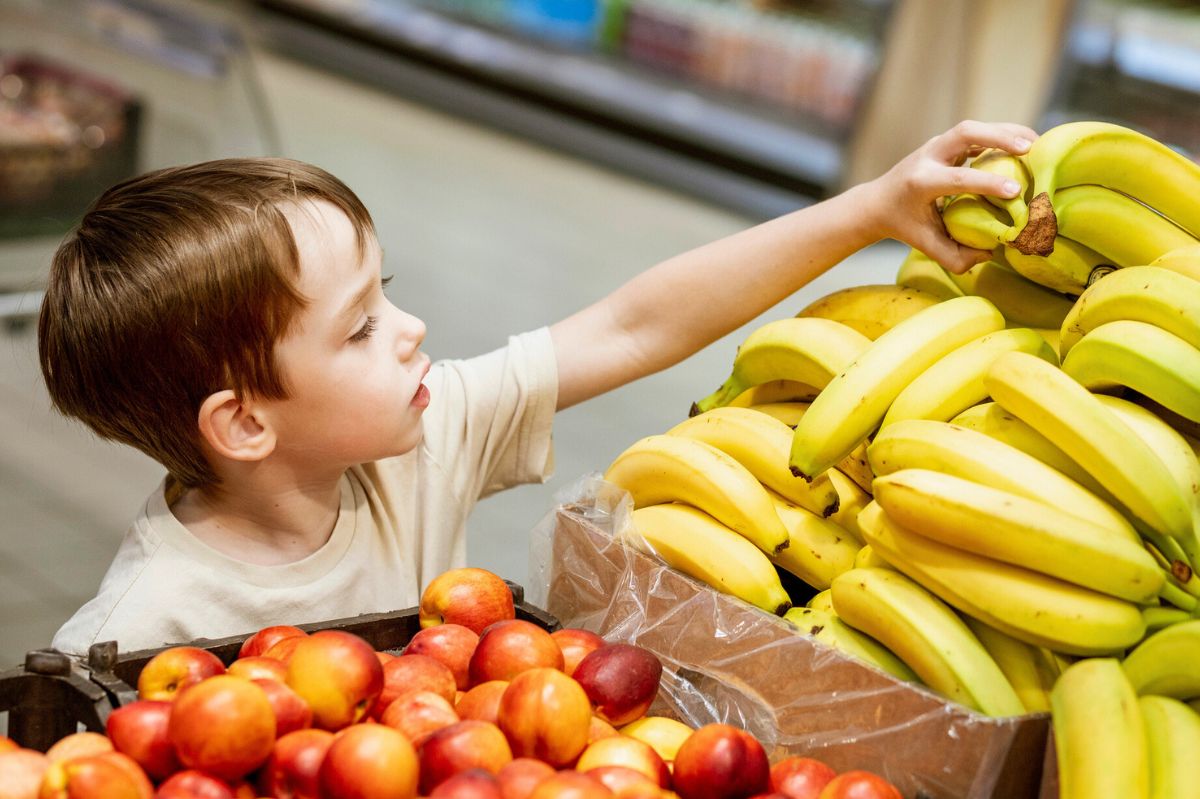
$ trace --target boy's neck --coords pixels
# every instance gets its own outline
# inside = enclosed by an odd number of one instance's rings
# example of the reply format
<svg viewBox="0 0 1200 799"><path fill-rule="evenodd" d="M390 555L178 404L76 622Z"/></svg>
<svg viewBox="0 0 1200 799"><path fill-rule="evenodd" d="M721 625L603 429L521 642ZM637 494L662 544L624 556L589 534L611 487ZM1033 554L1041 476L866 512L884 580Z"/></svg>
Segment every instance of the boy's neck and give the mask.
<svg viewBox="0 0 1200 799"><path fill-rule="evenodd" d="M315 552L327 542L337 522L341 501L340 478L305 484L263 485L250 481L224 482L219 487L185 490L170 507L172 514L192 534L209 546L236 560L265 566L286 564L300 560Z"/></svg>

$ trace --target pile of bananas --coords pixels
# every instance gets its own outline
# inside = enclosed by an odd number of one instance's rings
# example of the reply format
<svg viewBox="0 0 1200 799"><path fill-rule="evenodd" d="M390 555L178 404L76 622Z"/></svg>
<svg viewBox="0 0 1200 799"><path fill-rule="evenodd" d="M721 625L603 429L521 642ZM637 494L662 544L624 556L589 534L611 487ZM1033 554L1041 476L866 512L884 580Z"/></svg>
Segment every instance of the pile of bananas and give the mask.
<svg viewBox="0 0 1200 799"><path fill-rule="evenodd" d="M629 543L649 546L672 567L784 618L825 644L990 716L1054 711L1065 785L1087 785L1080 762L1102 763L1105 753L1080 757L1082 735L1142 736L1139 790L1067 789L1063 796L1148 796L1150 779L1170 781L1184 749L1200 751L1200 716L1181 702L1200 698L1200 460L1200 167L1139 133L1101 123L1073 123L1045 133L1025 157L987 152L972 165L1017 178L1028 191L1011 202L960 195L943 205L947 230L961 242L993 251L993 259L955 276L914 250L900 267L895 285L854 287L821 298L792 318L769 322L741 342L728 379L672 430L637 441L611 464L605 478L631 493L635 508ZM779 569L799 577L816 595L787 594Z"/></svg>

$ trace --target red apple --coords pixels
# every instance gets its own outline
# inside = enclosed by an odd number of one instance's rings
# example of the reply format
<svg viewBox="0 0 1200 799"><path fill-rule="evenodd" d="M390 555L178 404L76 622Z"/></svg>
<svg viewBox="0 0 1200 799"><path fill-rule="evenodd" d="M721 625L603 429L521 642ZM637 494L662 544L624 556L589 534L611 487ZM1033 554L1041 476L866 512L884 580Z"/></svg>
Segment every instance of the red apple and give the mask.
<svg viewBox="0 0 1200 799"><path fill-rule="evenodd" d="M619 731L610 724L599 717L593 714L589 724L588 744L591 744L599 740L620 735Z"/></svg>
<svg viewBox="0 0 1200 799"><path fill-rule="evenodd" d="M18 748L0 753L0 799L36 799L39 787L51 761L42 753L31 749Z"/></svg>
<svg viewBox="0 0 1200 799"><path fill-rule="evenodd" d="M397 656L387 652L377 651L376 656L382 666L387 666L385 665Z"/></svg>
<svg viewBox="0 0 1200 799"><path fill-rule="evenodd" d="M320 799L318 778L320 767L335 737L330 731L315 729L303 729L282 736L276 742L271 755L259 775L259 786L262 794L275 797L287 797L291 799Z"/></svg>
<svg viewBox="0 0 1200 799"><path fill-rule="evenodd" d="M142 799L152 799L155 791L152 782L140 765L130 757L117 751L110 751L97 756L119 767L135 784Z"/></svg>
<svg viewBox="0 0 1200 799"><path fill-rule="evenodd" d="M630 737L618 735L599 740L589 745L580 756L575 766L578 771L586 772L602 766L621 766L636 770L655 782L660 787L669 787L671 775L665 762L649 745Z"/></svg>
<svg viewBox="0 0 1200 799"><path fill-rule="evenodd" d="M170 702L140 700L115 709L106 721L106 732L115 749L133 758L153 780L160 781L182 768L168 735L168 725L172 706Z"/></svg>
<svg viewBox="0 0 1200 799"><path fill-rule="evenodd" d="M197 647L181 646L166 649L153 657L143 668L138 678L138 699L169 701L181 690L208 678L225 672L224 664L213 654Z"/></svg>
<svg viewBox="0 0 1200 799"><path fill-rule="evenodd" d="M777 792L770 792L766 793L757 794L749 799L788 799L787 795Z"/></svg>
<svg viewBox="0 0 1200 799"><path fill-rule="evenodd" d="M430 799L504 799L496 776L483 769L470 769L454 775L439 784L430 795Z"/></svg>
<svg viewBox="0 0 1200 799"><path fill-rule="evenodd" d="M579 628L563 628L550 634L559 646L564 658L564 672L569 676L573 675L575 669L584 656L604 645L604 639L594 632Z"/></svg>
<svg viewBox="0 0 1200 799"><path fill-rule="evenodd" d="M286 680L287 667L281 660L264 656L252 656L235 660L227 669L225 673L251 680L260 679L272 679L282 682Z"/></svg>
<svg viewBox="0 0 1200 799"><path fill-rule="evenodd" d="M509 684L507 680L494 680L481 683L467 691L456 703L455 709L461 719L471 719L490 722L494 724L498 722L498 714L500 701Z"/></svg>
<svg viewBox="0 0 1200 799"><path fill-rule="evenodd" d="M295 650L302 641L306 640L309 636L291 636L277 641L268 649L261 656L282 662L285 666L289 664L292 656Z"/></svg>
<svg viewBox="0 0 1200 799"><path fill-rule="evenodd" d="M236 780L265 763L274 746L276 725L271 703L263 689L253 682L233 676L221 675L206 680L186 690L175 700L169 720L168 735L182 763L188 768L201 770L228 781Z"/></svg>
<svg viewBox="0 0 1200 799"><path fill-rule="evenodd" d="M388 705L381 718L381 723L398 730L406 736L415 747L420 747L433 732L461 721L453 707L441 696L429 691L416 691L404 694Z"/></svg>
<svg viewBox="0 0 1200 799"><path fill-rule="evenodd" d="M236 799L233 790L225 782L199 771L193 770L183 770L171 776L159 786L155 799Z"/></svg>
<svg viewBox="0 0 1200 799"><path fill-rule="evenodd" d="M592 713L586 694L577 682L555 668L536 668L517 675L510 683L502 697L498 714L499 724L517 756L537 757L558 769L573 762L587 745Z"/></svg>
<svg viewBox="0 0 1200 799"><path fill-rule="evenodd" d="M838 775L831 767L816 759L796 756L791 756L777 762L770 768L770 790L783 794L790 799L817 799L824 787Z"/></svg>
<svg viewBox="0 0 1200 799"><path fill-rule="evenodd" d="M320 796L341 799L413 799L416 795L418 776L418 760L411 744L402 734L386 726L372 723L351 726L336 736L325 757L319 771Z"/></svg>
<svg viewBox="0 0 1200 799"><path fill-rule="evenodd" d="M276 625L263 628L245 639L238 654L238 659L255 656L261 656L277 642L289 637L303 637L308 634L296 627L288 625Z"/></svg>
<svg viewBox="0 0 1200 799"><path fill-rule="evenodd" d="M96 755L113 751L114 747L111 741L104 735L94 732L77 732L68 735L53 744L46 752L46 756L53 762Z"/></svg>
<svg viewBox="0 0 1200 799"><path fill-rule="evenodd" d="M312 725L313 712L304 699L284 683L274 679L255 679L251 681L263 689L271 705L276 724L276 738L280 737L294 731L307 728Z"/></svg>
<svg viewBox="0 0 1200 799"><path fill-rule="evenodd" d="M856 770L840 774L827 784L820 794L818 799L904 799L898 789L887 780L871 772Z"/></svg>
<svg viewBox="0 0 1200 799"><path fill-rule="evenodd" d="M513 759L511 748L504 735L496 725L482 721L466 720L433 732L420 747L420 786L422 796L427 795L442 782L455 774L474 768L480 768L494 774Z"/></svg>
<svg viewBox="0 0 1200 799"><path fill-rule="evenodd" d="M724 724L708 724L693 732L679 749L674 760L673 784L676 792L684 799L739 799L767 791L769 783L769 763L762 745L746 731Z"/></svg>
<svg viewBox="0 0 1200 799"><path fill-rule="evenodd" d="M500 577L483 569L467 567L446 571L429 583L422 594L419 605L419 621L422 629L445 623L460 624L479 634L487 627L497 621L516 618L511 590Z"/></svg>
<svg viewBox="0 0 1200 799"><path fill-rule="evenodd" d="M102 755L91 755L68 760L52 761L43 776L37 795L38 799L144 799L143 786L123 768Z"/></svg>
<svg viewBox="0 0 1200 799"><path fill-rule="evenodd" d="M496 776L500 784L503 799L527 799L539 783L552 776L556 773L554 768L538 759L520 757L513 760L502 768Z"/></svg>
<svg viewBox="0 0 1200 799"><path fill-rule="evenodd" d="M454 676L448 667L436 659L422 655L405 655L395 658L383 667L383 688L372 707L371 715L377 719L381 717L385 709L396 699L406 693L417 691L430 691L443 697L448 703L452 703L457 689Z"/></svg>
<svg viewBox="0 0 1200 799"><path fill-rule="evenodd" d="M657 694L662 672L661 662L653 653L641 647L622 643L613 643L602 646L585 656L575 669L574 678L581 685L600 716L615 726L627 724L645 715Z"/></svg>
<svg viewBox="0 0 1200 799"><path fill-rule="evenodd" d="M563 664L563 654L557 643L547 631L528 621L513 619L495 623L484 630L469 663L469 681L472 686L491 680L511 680L519 674L529 669L545 667L562 670Z"/></svg>
<svg viewBox="0 0 1200 799"><path fill-rule="evenodd" d="M375 650L360 637L343 631L325 630L301 639L285 639L283 643L299 640L288 664L287 684L308 703L312 710L314 726L325 729L338 730L363 718L383 688L383 667L376 656Z"/></svg>
<svg viewBox="0 0 1200 799"><path fill-rule="evenodd" d="M625 766L615 765L604 765L583 770L587 775L599 781L615 794L622 794L631 788L645 784L653 788L655 794L660 793L660 785L641 772Z"/></svg>
<svg viewBox="0 0 1200 799"><path fill-rule="evenodd" d="M447 623L420 630L411 640L404 651L404 655L423 655L431 657L446 665L454 675L457 688L465 691L470 687L468 668L471 657L479 641L479 635L465 626Z"/></svg>
<svg viewBox="0 0 1200 799"><path fill-rule="evenodd" d="M613 793L598 780L578 772L568 770L559 772L540 783L530 795L530 799L612 799Z"/></svg>

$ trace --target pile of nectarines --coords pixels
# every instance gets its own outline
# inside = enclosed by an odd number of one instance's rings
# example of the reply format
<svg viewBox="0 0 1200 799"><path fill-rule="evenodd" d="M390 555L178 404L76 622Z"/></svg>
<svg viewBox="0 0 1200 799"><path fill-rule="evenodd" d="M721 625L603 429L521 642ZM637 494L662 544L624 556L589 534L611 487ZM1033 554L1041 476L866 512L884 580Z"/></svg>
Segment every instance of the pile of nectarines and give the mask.
<svg viewBox="0 0 1200 799"><path fill-rule="evenodd" d="M899 799L899 793L881 778L861 771L839 776L815 759L789 758L771 767L761 743L744 731L718 723L694 730L673 719L645 716L658 691L662 667L655 655L640 647L606 641L585 629L565 629L552 633L515 617L511 593L501 579L481 569L460 569L438 576L423 593L420 610L421 629L398 656L376 651L358 636L333 629L308 634L294 626L270 626L247 638L229 667L203 648L180 646L163 650L146 664L138 679L139 699L110 713L104 735L83 731L63 738L43 756L0 737L0 799L237 799L264 796L285 799L689 799Z"/></svg>

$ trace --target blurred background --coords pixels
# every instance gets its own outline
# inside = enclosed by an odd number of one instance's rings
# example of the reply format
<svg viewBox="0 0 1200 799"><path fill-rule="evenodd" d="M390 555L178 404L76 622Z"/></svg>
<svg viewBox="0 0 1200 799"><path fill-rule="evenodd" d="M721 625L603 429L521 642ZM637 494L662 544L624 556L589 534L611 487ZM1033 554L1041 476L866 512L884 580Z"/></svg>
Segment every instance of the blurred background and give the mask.
<svg viewBox="0 0 1200 799"><path fill-rule="evenodd" d="M37 366L35 320L49 259L64 233L101 189L127 176L162 166L225 156L282 155L316 163L343 179L371 209L395 279L387 291L394 302L428 322L427 350L433 358L470 356L502 346L508 335L554 322L666 257L815 201L879 174L922 142L963 118L1020 121L1042 129L1073 118L1107 119L1138 128L1188 153L1200 153L1200 3L1113 0L429 0L0 0L0 669L16 664L94 593L126 528L163 475L161 467L132 450L105 443L51 411ZM724 379L743 328L675 368L559 414L555 430L557 472L546 485L518 488L480 503L470 523L470 561L518 582L527 581L527 535L581 476L604 468L623 447L682 419L689 404ZM756 321L792 314L824 293L849 285L890 282L906 250L885 241L853 257Z"/></svg>

